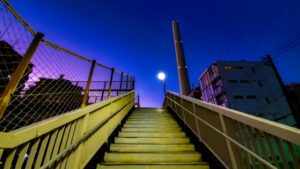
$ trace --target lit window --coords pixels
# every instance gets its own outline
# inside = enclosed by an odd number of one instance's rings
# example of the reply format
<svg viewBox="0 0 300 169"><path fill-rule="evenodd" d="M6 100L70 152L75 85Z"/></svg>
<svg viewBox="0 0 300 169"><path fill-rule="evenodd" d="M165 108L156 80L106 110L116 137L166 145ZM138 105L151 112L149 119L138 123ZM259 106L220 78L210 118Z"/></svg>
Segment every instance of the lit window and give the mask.
<svg viewBox="0 0 300 169"><path fill-rule="evenodd" d="M243 69L243 67L241 66L224 66L224 69L227 70L236 70Z"/></svg>

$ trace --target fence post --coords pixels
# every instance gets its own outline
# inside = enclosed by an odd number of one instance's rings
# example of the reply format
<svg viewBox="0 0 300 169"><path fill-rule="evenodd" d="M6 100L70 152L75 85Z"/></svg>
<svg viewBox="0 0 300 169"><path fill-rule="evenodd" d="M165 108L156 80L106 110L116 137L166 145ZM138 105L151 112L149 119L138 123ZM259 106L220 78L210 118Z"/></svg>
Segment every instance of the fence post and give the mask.
<svg viewBox="0 0 300 169"><path fill-rule="evenodd" d="M102 91L101 100L102 102L103 100L106 88L106 85L107 81L104 81L104 86Z"/></svg>
<svg viewBox="0 0 300 169"><path fill-rule="evenodd" d="M39 45L40 42L44 36L44 34L40 33L36 33L36 34L30 45L27 49L22 59L18 65L10 80L5 89L0 99L0 119L1 119L6 109L10 102L11 98L11 96L15 91L28 65L29 65L34 54Z"/></svg>
<svg viewBox="0 0 300 169"><path fill-rule="evenodd" d="M129 75L127 73L126 82L126 92L128 92L128 83Z"/></svg>
<svg viewBox="0 0 300 169"><path fill-rule="evenodd" d="M131 90L134 90L134 77L131 77Z"/></svg>
<svg viewBox="0 0 300 169"><path fill-rule="evenodd" d="M237 163L234 155L233 149L230 142L227 138L224 138L226 143L226 146L228 150L230 161L231 159L232 168L234 169L238 169ZM219 114L221 124L223 132L227 135L228 131L227 133L227 130L223 116L224 115Z"/></svg>
<svg viewBox="0 0 300 169"><path fill-rule="evenodd" d="M118 96L120 91L122 95L122 90L123 76L123 72L121 72L120 86L120 90L117 91L117 94Z"/></svg>
<svg viewBox="0 0 300 169"><path fill-rule="evenodd" d="M133 91L135 88L135 78L133 78Z"/></svg>
<svg viewBox="0 0 300 169"><path fill-rule="evenodd" d="M111 70L111 73L109 85L108 98L108 100L111 96L111 92L112 86L113 77L115 69L113 67Z"/></svg>
<svg viewBox="0 0 300 169"><path fill-rule="evenodd" d="M137 107L140 108L140 95L138 94L137 98L138 96L138 100Z"/></svg>
<svg viewBox="0 0 300 169"><path fill-rule="evenodd" d="M96 62L97 61L93 60L92 63L89 74L88 79L86 86L86 87L83 98L82 102L81 107L85 107L87 102L90 89L90 87L92 80L94 70Z"/></svg>

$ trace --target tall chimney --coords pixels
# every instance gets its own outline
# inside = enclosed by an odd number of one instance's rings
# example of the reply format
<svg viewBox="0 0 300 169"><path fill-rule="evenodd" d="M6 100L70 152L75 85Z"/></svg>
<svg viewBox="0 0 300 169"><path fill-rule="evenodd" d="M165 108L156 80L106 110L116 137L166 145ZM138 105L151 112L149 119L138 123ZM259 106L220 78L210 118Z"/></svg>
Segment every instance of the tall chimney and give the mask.
<svg viewBox="0 0 300 169"><path fill-rule="evenodd" d="M176 57L178 69L179 82L180 86L180 93L183 95L189 95L190 91L190 86L188 74L187 69L186 62L184 54L182 42L180 34L179 25L178 19L171 22L173 23L172 24L173 32L175 49L176 53Z"/></svg>

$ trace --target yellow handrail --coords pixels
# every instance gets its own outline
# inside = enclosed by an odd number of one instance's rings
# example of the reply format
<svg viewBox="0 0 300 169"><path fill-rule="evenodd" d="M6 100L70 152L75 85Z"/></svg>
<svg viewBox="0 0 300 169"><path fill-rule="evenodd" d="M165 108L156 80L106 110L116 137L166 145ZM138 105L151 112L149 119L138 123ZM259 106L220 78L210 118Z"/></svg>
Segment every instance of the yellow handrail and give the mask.
<svg viewBox="0 0 300 169"><path fill-rule="evenodd" d="M115 97L96 104L90 105L56 117L42 121L8 133L4 133L0 132L0 157L5 168L17 168L15 167L25 165L29 168L46 168L55 166L59 166L62 168L83 168L107 139L120 122L134 105L134 91L133 91L126 94ZM78 131L83 130L84 120L87 120L86 126L82 133ZM79 159L77 158L76 162L71 161L80 154ZM82 147L79 152L78 147Z"/></svg>
<svg viewBox="0 0 300 169"><path fill-rule="evenodd" d="M267 168L287 168L291 166L299 169L300 149L300 130L295 128L250 115L245 113L223 107L195 99L172 92L168 92L164 101L164 105L172 109L192 131L199 139L220 161L227 168L259 168L263 166Z"/></svg>

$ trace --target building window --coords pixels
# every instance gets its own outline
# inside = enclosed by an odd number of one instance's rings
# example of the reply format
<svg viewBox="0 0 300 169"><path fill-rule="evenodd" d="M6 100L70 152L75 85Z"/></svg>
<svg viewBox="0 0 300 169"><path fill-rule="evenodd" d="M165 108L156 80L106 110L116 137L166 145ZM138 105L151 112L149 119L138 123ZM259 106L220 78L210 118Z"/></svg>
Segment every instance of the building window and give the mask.
<svg viewBox="0 0 300 169"><path fill-rule="evenodd" d="M256 96L252 95L250 95L246 97L248 98L246 99L256 99Z"/></svg>
<svg viewBox="0 0 300 169"><path fill-rule="evenodd" d="M264 87L263 86L261 82L258 82L258 84L260 87Z"/></svg>
<svg viewBox="0 0 300 169"><path fill-rule="evenodd" d="M233 83L236 84L237 82L237 80L229 80L228 79L229 83Z"/></svg>
<svg viewBox="0 0 300 169"><path fill-rule="evenodd" d="M244 97L240 95L237 95L233 97L236 99L243 99Z"/></svg>
<svg viewBox="0 0 300 169"><path fill-rule="evenodd" d="M265 97L266 102L269 103L270 103L270 101L268 97Z"/></svg>
<svg viewBox="0 0 300 169"><path fill-rule="evenodd" d="M249 80L240 80L241 83L249 83Z"/></svg>
<svg viewBox="0 0 300 169"><path fill-rule="evenodd" d="M227 70L239 70L244 68L241 66L224 66L224 69Z"/></svg>

